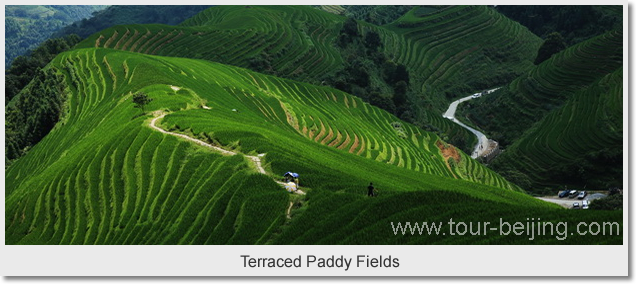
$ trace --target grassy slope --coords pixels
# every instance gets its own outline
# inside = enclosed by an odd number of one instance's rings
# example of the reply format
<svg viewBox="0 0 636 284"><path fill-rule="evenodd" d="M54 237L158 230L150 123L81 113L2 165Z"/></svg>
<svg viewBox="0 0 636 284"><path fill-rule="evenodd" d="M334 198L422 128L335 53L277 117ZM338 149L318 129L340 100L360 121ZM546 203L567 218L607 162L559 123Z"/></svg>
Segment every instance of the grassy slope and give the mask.
<svg viewBox="0 0 636 284"><path fill-rule="evenodd" d="M157 25L131 25L114 27L93 35L81 43L80 47L103 47L159 55L204 59L247 68L252 57L265 53L272 55L272 70L281 76L301 81L319 82L324 75L343 68L342 59L335 43L345 18L306 6L218 6L205 10L177 27ZM421 93L420 98L426 101L428 111L425 115L429 123L445 132L448 141L457 137L463 137L470 145L477 141L474 136L464 129L442 118L441 114L451 99L464 96L488 87L500 85L529 70L541 40L519 24L504 17L491 8L484 6L454 6L420 17L411 12L390 25L377 26L362 22L358 25L361 35L373 30L380 34L384 43L383 51L396 62L405 64L409 70L413 87Z"/></svg>
<svg viewBox="0 0 636 284"><path fill-rule="evenodd" d="M536 212L547 220L585 220L593 218L620 222L620 214L613 212L596 213L567 211L509 189L511 185L479 164L465 164L467 176L460 180L448 177L454 175L461 177L461 166L448 170L433 143L438 138L426 133L415 134L412 127L404 125L409 138L401 142L387 125L395 119L383 111L362 103L352 96L329 89L258 74L242 69L203 61L142 55L133 53L91 48L62 53L50 66L65 75L71 92L67 116L47 137L6 171L6 244L166 244L315 243L418 243L443 242L443 239L394 239L384 217L417 218L413 221L437 220L449 217L448 208L461 208L452 217L469 219L478 217L493 221L503 216L522 221L528 216L519 214ZM289 196L268 177L255 172L242 156L225 157L182 140L151 130L147 125L150 116L135 116L140 113L130 102L132 92L145 91L155 100L146 109L174 112L164 118L164 127L210 138L224 146L245 152L266 152L266 168L277 175L289 170L301 172L301 184L310 192L301 210L297 210L291 222L283 225ZM334 131L357 134L368 139L359 152L336 148L338 144L303 133L303 125L308 125L305 113L327 124ZM371 178L381 190L381 196L371 201L364 197L365 185ZM488 236L477 241L487 243L508 243L525 242L520 238ZM582 243L622 242L620 238L594 238L589 236L581 239ZM313 225L325 235L313 234L308 238L306 227ZM461 238L455 241L451 238L448 243L475 242L471 239ZM399 146L403 150L389 150L389 145ZM383 154L373 157L377 146ZM555 242L554 238L546 238L544 242ZM357 237L349 238L353 229ZM183 88L176 92L170 86Z"/></svg>

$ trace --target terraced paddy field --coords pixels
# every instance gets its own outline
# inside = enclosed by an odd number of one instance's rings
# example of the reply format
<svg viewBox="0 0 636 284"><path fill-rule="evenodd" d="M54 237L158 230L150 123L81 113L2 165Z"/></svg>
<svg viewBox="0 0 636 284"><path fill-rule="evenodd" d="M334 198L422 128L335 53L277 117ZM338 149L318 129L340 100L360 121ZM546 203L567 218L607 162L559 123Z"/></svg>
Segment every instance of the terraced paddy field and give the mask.
<svg viewBox="0 0 636 284"><path fill-rule="evenodd" d="M325 73L341 66L342 59L333 44L344 19L343 17L306 6L291 7L287 6L218 6L204 11L189 19L178 26L156 25L128 25L109 28L86 39L79 47L99 47L157 55L204 59L248 68L250 60L260 54L266 53L274 56L271 68L281 75L293 76L298 79L317 78Z"/></svg>
<svg viewBox="0 0 636 284"><path fill-rule="evenodd" d="M468 112L473 122L486 131L496 140L509 145L522 136L524 132L550 112L558 108L576 92L586 88L591 84L621 67L623 63L623 36L622 31L611 31L570 47L555 55L527 73L513 81L509 85L477 102L475 107ZM515 117L514 123L510 123L508 117Z"/></svg>
<svg viewBox="0 0 636 284"><path fill-rule="evenodd" d="M449 99L462 97L478 89L484 89L496 86L532 68L532 62L541 43L540 39L520 24L509 19L487 6L451 6L436 10L420 13L421 8L415 8L396 21L379 30L383 36L385 52L393 55L394 60L408 66L410 73L419 76L420 91L424 94L445 94ZM439 106L441 111L445 106Z"/></svg>
<svg viewBox="0 0 636 284"><path fill-rule="evenodd" d="M568 211L526 195L515 186L432 134L419 130L387 113L339 91L260 74L244 69L201 60L157 56L100 48L85 48L62 53L48 67L64 77L69 95L66 115L50 134L6 170L5 213L5 244L308 244L331 243L382 244L474 243L493 244L524 243L563 243L551 235L534 242L515 236L488 235L476 238L398 237L392 232L390 222L453 220L524 221L529 217L542 216L542 220L603 221L622 223L622 213ZM183 139L157 131L149 126L150 119L161 114L167 115L157 124L168 132L181 133L240 154L227 156ZM274 180L290 169L301 174L300 186L309 194L300 198L283 190ZM622 236L588 236L572 236L576 244L622 244ZM132 103L132 94L143 91L153 99L142 116ZM243 154L262 156L266 174L260 174ZM366 197L366 185L372 180L381 193L377 198ZM288 221L286 210L294 204Z"/></svg>
<svg viewBox="0 0 636 284"><path fill-rule="evenodd" d="M576 185L582 187L586 185L590 188L602 188L622 184L623 166L622 160L623 138L623 69L619 68L583 90L577 92L559 108L553 111L524 134L522 138L509 147L499 158L501 163L508 164L528 175L536 187L564 184Z"/></svg>
<svg viewBox="0 0 636 284"><path fill-rule="evenodd" d="M241 67L248 67L255 62L265 64L269 73L299 81L320 83L329 74L333 74L344 68L343 59L336 41L347 18L307 6L217 6L204 11L178 26L152 25L127 25L110 28L93 35L80 44L79 48L100 47L155 55L203 59ZM424 115L428 123L443 131L450 141L461 137L469 144L474 144L474 139L470 133L452 123L440 118L440 114L451 100L471 94L476 90L489 88L503 84L530 70L541 40L521 25L503 16L490 7L482 6L449 6L441 9L423 10L417 7L393 23L382 27L359 21L358 32L362 36L372 31L379 33L383 44L381 50L394 62L404 64L408 69L411 79L411 88L431 104Z"/></svg>

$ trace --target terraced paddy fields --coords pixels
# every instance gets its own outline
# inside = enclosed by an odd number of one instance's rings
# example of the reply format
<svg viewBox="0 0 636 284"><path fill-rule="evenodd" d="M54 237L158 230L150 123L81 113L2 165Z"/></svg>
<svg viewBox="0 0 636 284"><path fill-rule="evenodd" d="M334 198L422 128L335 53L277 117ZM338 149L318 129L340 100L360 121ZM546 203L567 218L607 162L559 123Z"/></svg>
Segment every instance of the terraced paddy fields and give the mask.
<svg viewBox="0 0 636 284"><path fill-rule="evenodd" d="M559 108L553 111L524 134L522 138L509 147L499 158L501 163L509 164L518 170L527 174L533 182L534 186L554 186L560 184L594 187L615 186L622 183L623 167L622 159L623 139L623 71L620 67L617 71L612 72L585 89L577 92Z"/></svg>
<svg viewBox="0 0 636 284"><path fill-rule="evenodd" d="M154 56L101 48L85 48L60 54L49 66L64 77L69 92L68 113L52 132L6 171L5 227L7 244L263 244L286 243L467 243L472 239L420 238L395 238L387 221L394 217L410 217L434 220L450 217L450 212L434 206L446 204L445 208L461 207L456 218L498 218L506 216L513 220L525 221L524 211L539 212L548 220L560 219L621 221L621 214L615 212L583 213L567 211L525 195L516 187L431 134L401 122L400 131L395 128L396 118L349 95L335 90L259 74L243 69L200 60ZM156 112L169 113L157 124L167 131L184 134L244 155L266 154L263 158L266 174L260 174L243 155L225 156L186 140L154 130L149 124ZM289 169L301 173L301 187L309 193L291 213L292 221L285 221L291 196L273 181ZM142 91L154 99L146 108L148 115L141 115L131 102L132 94ZM521 238L485 236L478 243L528 243ZM580 243L621 243L621 236L597 238L589 236L577 238ZM363 194L370 179L381 191L380 196L371 200ZM326 231L310 234L306 229L311 223ZM343 234L367 223L355 237ZM340 233L325 235L329 228L341 228ZM558 243L557 239L545 237L541 243Z"/></svg>
<svg viewBox="0 0 636 284"><path fill-rule="evenodd" d="M346 18L338 15L307 6L217 6L204 11L178 26L152 25L133 25L119 26L104 30L86 39L79 47L100 47L156 55L202 59L243 67L250 67L250 63L265 61L269 72L294 80L319 83L327 75L343 69L343 59L336 42ZM467 131L440 117L441 113L452 99L459 98L477 90L501 85L530 70L541 40L519 24L506 18L490 7L482 6L452 6L422 14L417 8L391 24L380 26L359 22L358 27L360 36L375 30L383 41L382 50L392 61L406 65L411 78L411 87L431 104L424 115L428 123L443 131L448 137L447 141L461 137L471 146L477 140Z"/></svg>
<svg viewBox="0 0 636 284"><path fill-rule="evenodd" d="M510 144L522 136L524 132L550 112L558 108L577 91L584 89L589 85L621 67L623 60L623 36L621 31L611 31L570 47L547 60L526 74L513 81L509 85L477 102L475 107L469 111L472 121L488 132L490 136L504 144ZM508 117L515 117L515 123L509 123Z"/></svg>
<svg viewBox="0 0 636 284"><path fill-rule="evenodd" d="M418 75L421 92L425 94L448 93L448 98L458 98L480 88L484 89L495 86L518 74L531 69L533 60L541 40L520 24L509 19L487 6L451 6L420 15L417 7L396 21L379 30L383 36L385 52L394 56L394 60L408 66L410 73Z"/></svg>
<svg viewBox="0 0 636 284"><path fill-rule="evenodd" d="M342 61L338 52L333 45L344 18L336 15L305 6L292 7L286 6L220 6L215 9L205 10L178 26L156 25L134 25L118 26L105 30L86 39L80 46L85 47L101 47L157 55L205 59L248 68L250 60L260 54L266 53L275 56L271 66L277 73L295 77L299 79L316 78L340 66Z"/></svg>

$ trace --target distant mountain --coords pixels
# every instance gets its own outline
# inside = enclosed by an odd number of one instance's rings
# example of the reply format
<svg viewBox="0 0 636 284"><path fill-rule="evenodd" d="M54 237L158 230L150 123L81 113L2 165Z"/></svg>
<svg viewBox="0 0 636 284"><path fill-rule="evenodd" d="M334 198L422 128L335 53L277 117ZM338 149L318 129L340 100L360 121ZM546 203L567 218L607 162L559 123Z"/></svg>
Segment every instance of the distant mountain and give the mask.
<svg viewBox="0 0 636 284"><path fill-rule="evenodd" d="M105 8L105 5L9 5L5 7L5 68L8 68L13 60L18 56L23 55L28 51L36 47L59 29L78 20L91 17L92 13Z"/></svg>

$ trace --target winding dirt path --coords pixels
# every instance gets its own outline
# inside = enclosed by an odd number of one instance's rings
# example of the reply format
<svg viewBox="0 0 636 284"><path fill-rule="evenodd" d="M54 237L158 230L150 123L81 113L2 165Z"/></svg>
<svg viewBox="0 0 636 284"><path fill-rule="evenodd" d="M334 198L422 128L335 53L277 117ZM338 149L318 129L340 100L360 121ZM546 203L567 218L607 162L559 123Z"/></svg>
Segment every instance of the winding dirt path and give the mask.
<svg viewBox="0 0 636 284"><path fill-rule="evenodd" d="M153 118L150 123L150 127L159 132L166 134L171 135L185 139L218 152L224 155L228 155L230 156L238 154L238 153L221 148L195 138L182 134L167 131L157 126L156 125L156 121L165 117L166 113L165 113ZM260 154L256 156L245 155L255 166L258 172L262 174L266 174L266 170L262 167L262 163L260 157L262 157L266 154Z"/></svg>
<svg viewBox="0 0 636 284"><path fill-rule="evenodd" d="M164 113L155 117L151 120L149 125L153 129L162 133L182 138L221 153L221 154L231 156L239 154L239 153L227 150L192 137L182 134L168 131L156 126L156 122L164 117L168 113ZM248 155L244 155L255 167L259 173L263 174L267 174L265 170L262 165L261 157L263 157L267 154L262 153L255 156ZM285 183L274 179L275 182L284 187ZM306 194L302 191L297 189L296 194Z"/></svg>

